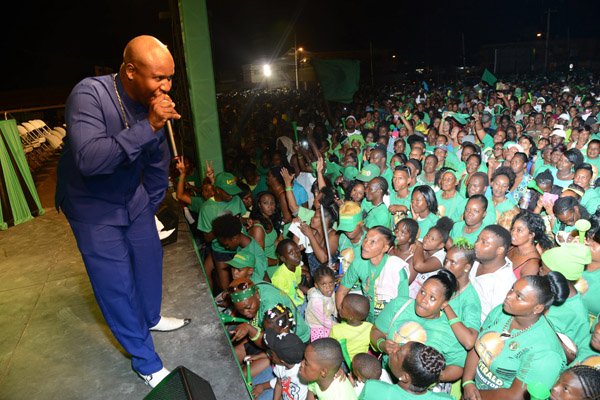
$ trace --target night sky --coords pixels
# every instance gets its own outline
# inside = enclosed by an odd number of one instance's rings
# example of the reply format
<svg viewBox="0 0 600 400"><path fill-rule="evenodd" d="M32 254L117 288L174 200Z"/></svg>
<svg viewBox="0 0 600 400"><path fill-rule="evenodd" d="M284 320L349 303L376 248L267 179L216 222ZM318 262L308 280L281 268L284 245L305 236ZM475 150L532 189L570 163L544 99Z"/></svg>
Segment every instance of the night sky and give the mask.
<svg viewBox="0 0 600 400"><path fill-rule="evenodd" d="M238 76L243 64L279 55L293 46L295 33L299 45L310 51L368 49L370 41L375 48L395 49L403 60L424 62L436 65L461 65L461 34L464 33L468 64L477 63L477 51L482 44L535 40L535 32L546 32L545 9L557 10L552 15L551 36L565 38L593 37L600 38L600 1L556 0L485 1L442 2L438 7L433 2L413 1L386 2L309 0L291 1L207 0L209 14L215 73L220 78ZM93 74L94 64L118 68L123 47L133 36L144 33L156 35L168 43L171 36L170 22L158 18L159 11L168 11L168 2L164 0L84 0L73 2L34 1L13 3L17 9L11 18L3 18L4 35L0 91L71 86L84 77Z"/></svg>

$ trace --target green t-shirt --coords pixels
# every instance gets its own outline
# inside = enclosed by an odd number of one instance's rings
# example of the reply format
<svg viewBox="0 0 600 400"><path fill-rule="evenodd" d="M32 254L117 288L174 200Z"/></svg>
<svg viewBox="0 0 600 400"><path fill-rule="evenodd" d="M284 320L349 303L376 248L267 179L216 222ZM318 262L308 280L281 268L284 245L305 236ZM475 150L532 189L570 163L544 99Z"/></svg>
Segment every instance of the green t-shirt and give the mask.
<svg viewBox="0 0 600 400"><path fill-rule="evenodd" d="M600 169L600 156L593 159L590 158L585 155L584 154L584 158L585 162L590 164L598 169Z"/></svg>
<svg viewBox="0 0 600 400"><path fill-rule="evenodd" d="M474 245L478 237L481 232L486 226L482 223L478 229L470 233L465 233L466 224L463 219L454 224L450 232L449 237L454 241L460 238L466 239L470 244Z"/></svg>
<svg viewBox="0 0 600 400"><path fill-rule="evenodd" d="M381 332L385 333L387 338L399 344L404 344L410 341L416 341L432 347L439 351L444 356L447 365L454 365L463 366L466 358L466 351L455 336L448 322L447 317L443 313L439 318L431 319L423 318L417 315L415 311L415 304L414 300L407 297L399 296L387 304L375 321L375 325ZM406 307L403 306L410 301ZM387 356L384 361L387 363ZM400 314L397 313L402 310Z"/></svg>
<svg viewBox="0 0 600 400"><path fill-rule="evenodd" d="M235 253L249 253L254 255L255 260L254 269L253 273L250 278L255 284L264 280L264 276L267 270L268 263L264 251L257 241L251 238L250 243L245 248L239 247Z"/></svg>
<svg viewBox="0 0 600 400"><path fill-rule="evenodd" d="M578 286L583 286L580 291L583 302L589 314L595 316L600 314L600 269L591 272L584 271Z"/></svg>
<svg viewBox="0 0 600 400"><path fill-rule="evenodd" d="M190 211L197 213L199 213L201 206L205 203L205 199L201 197L195 196L190 196L191 203L189 206Z"/></svg>
<svg viewBox="0 0 600 400"><path fill-rule="evenodd" d="M277 231L272 227L271 232L267 233L267 232L263 225L259 223L254 223L254 226L258 226L263 230L265 235L264 240L265 245L264 249L265 255L269 258L274 259L278 258L275 251L275 243L277 239Z"/></svg>
<svg viewBox="0 0 600 400"><path fill-rule="evenodd" d="M355 284L360 283L363 294L369 298L370 304L370 311L366 321L373 322L379 313L391 299L386 299L385 293L389 291L389 282L379 279L384 267L390 268L390 271L398 271L399 276L398 283L396 288L397 296L408 296L408 276L406 270L401 267L401 263L407 264L397 257L389 256L386 253L378 265L374 266L371 262L360 257L354 259L354 260L342 278L340 284L345 287L351 289ZM390 265L385 265L390 259Z"/></svg>
<svg viewBox="0 0 600 400"><path fill-rule="evenodd" d="M447 217L454 221L457 221L461 219L466 207L467 203L467 199L464 198L463 195L457 192L453 197L449 199L445 199L442 195L443 192L441 190L435 194L438 202L438 209L441 217Z"/></svg>
<svg viewBox="0 0 600 400"><path fill-rule="evenodd" d="M469 283L458 295L450 300L449 304L452 308L458 317L467 328L472 328L479 332L481 324L481 315L482 311L480 299L474 287Z"/></svg>
<svg viewBox="0 0 600 400"><path fill-rule="evenodd" d="M387 181L388 185L388 192L394 192L392 180L393 178L393 170L388 167L386 167L386 168L382 174L380 175Z"/></svg>
<svg viewBox="0 0 600 400"><path fill-rule="evenodd" d="M304 319L297 311L297 309L290 298L285 293L269 283L261 282L256 285L260 298L260 305L255 318L250 322L254 326L262 329L262 325L265 313L280 303L292 310L296 323L295 334L305 343L310 340L310 330Z"/></svg>
<svg viewBox="0 0 600 400"><path fill-rule="evenodd" d="M451 198L447 199L443 198L442 193L443 193L440 189L436 194L438 205L438 209L440 217L446 216L450 218L454 221L457 221L461 219L463 215L466 206L467 200L465 197L458 192Z"/></svg>
<svg viewBox="0 0 600 400"><path fill-rule="evenodd" d="M382 202L382 203L368 211L366 216L364 220L365 226L370 229L375 226L381 225L390 229L392 228L393 220L392 216L387 207L386 204Z"/></svg>
<svg viewBox="0 0 600 400"><path fill-rule="evenodd" d="M428 216L423 219L415 219L418 223L420 229L418 238L421 239L425 236L430 229L432 227L436 224L439 218L436 214L432 213L429 213Z"/></svg>
<svg viewBox="0 0 600 400"><path fill-rule="evenodd" d="M530 329L522 331L512 330L509 338L501 338L501 334L513 316L504 313L502 309L503 305L499 305L490 312L484 323L475 345L475 349L480 358L476 368L475 383L479 390L491 390L501 388L509 388L515 378L526 384L541 382L550 390L567 364L564 352L555 333L544 317L540 318Z"/></svg>
<svg viewBox="0 0 600 400"><path fill-rule="evenodd" d="M594 214L600 206L600 186L599 188L586 190L583 196L580 201L581 205L585 207L590 214Z"/></svg>
<svg viewBox="0 0 600 400"><path fill-rule="evenodd" d="M398 197L396 192L392 190L389 197L389 201L390 205L401 205L406 206L408 211L410 211L410 209L412 194L414 187L410 188L409 188L407 197L401 198Z"/></svg>
<svg viewBox="0 0 600 400"><path fill-rule="evenodd" d="M357 353L365 353L369 350L370 340L370 334L373 324L367 322L363 322L357 326L352 326L345 322L333 325L330 332L330 337L336 339L339 343L342 339L346 339L346 347L351 360L352 360Z"/></svg>
<svg viewBox="0 0 600 400"><path fill-rule="evenodd" d="M289 296L296 306L299 306L303 304L305 299L303 293L299 288L302 276L301 273L301 265L295 267L295 272L290 271L285 264L281 264L275 271L272 276L271 281L274 286L281 290Z"/></svg>
<svg viewBox="0 0 600 400"><path fill-rule="evenodd" d="M436 393L429 391L422 394L414 394L406 391L399 386L381 381L373 380L367 380L358 400L418 400L441 399L453 399L453 397L445 393Z"/></svg>
<svg viewBox="0 0 600 400"><path fill-rule="evenodd" d="M555 331L565 335L574 342L578 349L582 349L588 346L591 339L589 318L587 310L579 293L565 301L565 303L559 306L551 306L546 315L546 318Z"/></svg>
<svg viewBox="0 0 600 400"><path fill-rule="evenodd" d="M213 220L222 215L229 213L233 215L242 215L246 213L246 209L242 201L239 196L233 196L229 202L216 202L213 197L202 204L199 211L199 218L197 227L199 231L207 233L212 231L212 224ZM223 253L232 253L221 246L215 238L212 242L213 250Z"/></svg>
<svg viewBox="0 0 600 400"><path fill-rule="evenodd" d="M356 400L357 396L352 385L348 379L342 381L338 379L334 379L328 388L324 391L321 390L317 382L312 382L308 384L308 390L312 392L318 400Z"/></svg>

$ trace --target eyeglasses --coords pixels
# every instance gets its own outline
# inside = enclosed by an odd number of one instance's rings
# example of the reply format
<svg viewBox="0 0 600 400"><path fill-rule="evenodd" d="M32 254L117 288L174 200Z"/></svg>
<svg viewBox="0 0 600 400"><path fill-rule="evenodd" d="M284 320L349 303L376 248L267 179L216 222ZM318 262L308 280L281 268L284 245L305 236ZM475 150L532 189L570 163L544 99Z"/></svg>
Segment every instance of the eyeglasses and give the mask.
<svg viewBox="0 0 600 400"><path fill-rule="evenodd" d="M245 290L253 286L253 285L247 282L242 282L237 285L229 288L229 291L232 292L236 292Z"/></svg>

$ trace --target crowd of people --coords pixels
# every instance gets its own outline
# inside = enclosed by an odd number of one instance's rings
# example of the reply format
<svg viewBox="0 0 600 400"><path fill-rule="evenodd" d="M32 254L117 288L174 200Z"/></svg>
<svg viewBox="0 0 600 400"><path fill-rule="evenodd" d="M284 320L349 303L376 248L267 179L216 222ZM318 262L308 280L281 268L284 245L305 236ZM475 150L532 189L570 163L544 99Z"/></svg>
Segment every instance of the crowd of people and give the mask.
<svg viewBox="0 0 600 400"><path fill-rule="evenodd" d="M521 399L525 398L600 399L600 209L600 86L596 77L585 74L578 77L508 81L499 86L410 82L403 85L359 91L352 104L332 106L313 93L280 92L240 93L219 98L220 122L225 134L225 171L216 173L208 163L201 178L192 159L180 158L172 175L177 198L183 206L202 249L203 265L217 304L224 317L238 359L257 399L391 399L418 398Z"/></svg>

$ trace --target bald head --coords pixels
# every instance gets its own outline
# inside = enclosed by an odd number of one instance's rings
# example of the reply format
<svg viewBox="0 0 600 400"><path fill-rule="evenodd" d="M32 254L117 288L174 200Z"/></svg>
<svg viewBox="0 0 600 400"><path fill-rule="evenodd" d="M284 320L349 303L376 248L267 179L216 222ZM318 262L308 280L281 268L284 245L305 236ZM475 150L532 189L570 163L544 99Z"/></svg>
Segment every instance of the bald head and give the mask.
<svg viewBox="0 0 600 400"><path fill-rule="evenodd" d="M138 67L148 67L165 61L170 59L172 62L173 58L166 45L153 36L143 35L131 39L123 52L123 65L132 64Z"/></svg>
<svg viewBox="0 0 600 400"><path fill-rule="evenodd" d="M171 80L175 70L175 66L173 58L166 45L165 45L156 38L148 35L142 35L134 38L128 43L123 53L123 61L120 72L121 80L128 95L133 99L146 105L150 103L151 99L169 91L171 87Z"/></svg>

